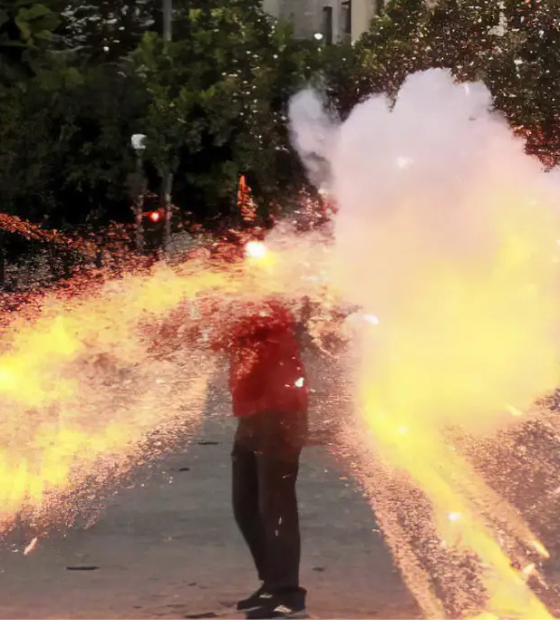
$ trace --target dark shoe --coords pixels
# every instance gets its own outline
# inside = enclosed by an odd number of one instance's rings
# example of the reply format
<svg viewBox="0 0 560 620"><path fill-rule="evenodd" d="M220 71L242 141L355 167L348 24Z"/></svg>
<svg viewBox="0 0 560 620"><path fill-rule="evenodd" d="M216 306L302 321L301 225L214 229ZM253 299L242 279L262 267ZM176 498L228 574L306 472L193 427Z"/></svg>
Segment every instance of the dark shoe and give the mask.
<svg viewBox="0 0 560 620"><path fill-rule="evenodd" d="M245 599L241 600L237 604L237 610L241 611L245 611L260 607L265 605L272 597L272 595L266 593L262 585L258 590L251 595Z"/></svg>
<svg viewBox="0 0 560 620"><path fill-rule="evenodd" d="M260 601L259 605L248 612L246 616L248 620L254 620L280 618L291 618L296 619L307 618L307 614L305 606L305 599L306 591L300 588L299 590L280 593L276 593L272 595L266 593L262 593L259 599Z"/></svg>

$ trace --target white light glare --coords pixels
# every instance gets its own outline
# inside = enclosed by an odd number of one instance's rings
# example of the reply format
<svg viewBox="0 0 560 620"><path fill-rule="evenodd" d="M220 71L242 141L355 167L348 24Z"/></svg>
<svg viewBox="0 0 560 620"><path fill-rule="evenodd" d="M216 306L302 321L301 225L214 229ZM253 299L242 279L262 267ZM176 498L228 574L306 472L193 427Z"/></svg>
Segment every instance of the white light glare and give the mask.
<svg viewBox="0 0 560 620"><path fill-rule="evenodd" d="M246 255L252 258L262 258L266 255L267 251L266 246L262 242L256 241L249 241L245 247Z"/></svg>
<svg viewBox="0 0 560 620"><path fill-rule="evenodd" d="M397 165L399 169L405 169L411 166L414 162L413 158L402 156L401 156L397 158Z"/></svg>

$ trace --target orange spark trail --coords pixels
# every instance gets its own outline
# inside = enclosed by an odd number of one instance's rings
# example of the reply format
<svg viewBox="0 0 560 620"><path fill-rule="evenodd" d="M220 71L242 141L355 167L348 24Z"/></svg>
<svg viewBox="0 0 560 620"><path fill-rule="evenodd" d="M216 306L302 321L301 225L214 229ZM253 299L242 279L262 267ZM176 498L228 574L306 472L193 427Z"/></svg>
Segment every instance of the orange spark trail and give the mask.
<svg viewBox="0 0 560 620"><path fill-rule="evenodd" d="M108 280L100 290L72 297L55 295L45 298L39 316L24 312L8 325L0 343L0 402L3 412L0 424L0 528L9 528L18 513L35 522L47 519L72 519L72 494L89 495L90 504L108 482L168 448L187 426L194 427L204 410L207 384L216 362L203 343L209 330L218 330L245 301L281 292L297 299L303 286L312 292L313 286L302 282L302 261L309 252L308 246L289 253L280 245L274 253L262 244L250 246L246 263L229 265L210 263L207 259L191 260L175 268L159 265L149 274L125 274L121 278ZM210 304L214 309L212 316L201 316L200 310ZM163 440L147 446L155 432ZM190 335L195 326L203 339Z"/></svg>
<svg viewBox="0 0 560 620"><path fill-rule="evenodd" d="M180 302L212 289L227 290L224 275L193 269L181 276L164 269L147 276L128 275L118 281L108 282L102 295L87 295L73 299L47 298L39 318L22 317L15 320L4 335L0 360L0 400L4 414L0 422L0 435L3 439L0 451L0 518L5 527L9 527L15 515L22 512L36 519L49 513L64 512L59 499L95 476L101 491L104 481L115 468L126 471L130 459L142 461L149 457L138 452L146 438L155 431L172 435L172 429L194 424L204 407L207 380L212 368L210 360L201 351L184 349L173 360L153 358L150 352L150 333Z"/></svg>

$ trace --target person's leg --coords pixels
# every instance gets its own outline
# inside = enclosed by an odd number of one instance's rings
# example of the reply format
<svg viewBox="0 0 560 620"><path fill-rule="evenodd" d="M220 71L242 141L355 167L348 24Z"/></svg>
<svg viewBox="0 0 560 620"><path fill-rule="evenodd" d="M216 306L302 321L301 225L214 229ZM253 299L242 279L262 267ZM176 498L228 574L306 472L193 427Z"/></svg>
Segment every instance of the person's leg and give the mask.
<svg viewBox="0 0 560 620"><path fill-rule="evenodd" d="M264 541L264 587L267 592L299 592L299 572L301 552L301 546L296 486L299 468L300 449L294 449L288 454L270 454L265 452L257 453L257 465L259 485L259 506L262 522Z"/></svg>
<svg viewBox="0 0 560 620"><path fill-rule="evenodd" d="M305 612L305 590L299 585L299 575L301 547L296 487L302 443L305 438L306 414L286 416L275 412L261 413L254 421L256 455L259 489L258 493L264 545L264 590L273 596L251 614L250 618L294 617Z"/></svg>
<svg viewBox="0 0 560 620"><path fill-rule="evenodd" d="M259 478L259 498L264 534L264 581L263 588L266 596L260 596L259 605L247 613L247 619L290 618L306 618L305 604L306 592L299 584L299 573L301 548L296 490L296 484L299 466L299 448L286 454L257 453L257 463Z"/></svg>
<svg viewBox="0 0 560 620"><path fill-rule="evenodd" d="M258 477L256 455L250 446L237 435L234 444L232 454L232 499L234 516L237 524L248 546L254 561L260 581L264 581L264 547L262 523L259 508L259 494Z"/></svg>

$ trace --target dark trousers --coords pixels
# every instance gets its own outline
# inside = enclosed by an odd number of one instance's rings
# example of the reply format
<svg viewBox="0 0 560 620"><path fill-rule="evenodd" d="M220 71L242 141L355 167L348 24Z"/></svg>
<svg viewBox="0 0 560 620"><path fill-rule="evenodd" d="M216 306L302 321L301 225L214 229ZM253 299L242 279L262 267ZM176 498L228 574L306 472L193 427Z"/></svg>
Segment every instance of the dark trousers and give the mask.
<svg viewBox="0 0 560 620"><path fill-rule="evenodd" d="M233 507L235 519L252 555L260 579L267 593L299 591L299 573L301 549L296 484L299 468L299 460L306 433L306 418L304 413L286 420L284 416L273 413L264 413L239 420L232 453L233 467Z"/></svg>

